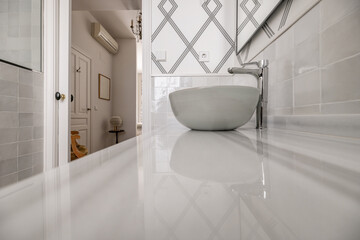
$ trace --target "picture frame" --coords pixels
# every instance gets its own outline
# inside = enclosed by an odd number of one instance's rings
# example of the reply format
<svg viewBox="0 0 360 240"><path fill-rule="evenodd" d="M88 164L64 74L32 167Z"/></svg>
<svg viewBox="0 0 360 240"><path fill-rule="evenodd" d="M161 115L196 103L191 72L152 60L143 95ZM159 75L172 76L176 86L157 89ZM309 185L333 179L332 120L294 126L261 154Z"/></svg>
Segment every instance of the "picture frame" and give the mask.
<svg viewBox="0 0 360 240"><path fill-rule="evenodd" d="M99 93L99 99L110 101L110 94L111 84L111 80L110 78L105 76L106 75L99 74L98 78L99 86L98 85Z"/></svg>

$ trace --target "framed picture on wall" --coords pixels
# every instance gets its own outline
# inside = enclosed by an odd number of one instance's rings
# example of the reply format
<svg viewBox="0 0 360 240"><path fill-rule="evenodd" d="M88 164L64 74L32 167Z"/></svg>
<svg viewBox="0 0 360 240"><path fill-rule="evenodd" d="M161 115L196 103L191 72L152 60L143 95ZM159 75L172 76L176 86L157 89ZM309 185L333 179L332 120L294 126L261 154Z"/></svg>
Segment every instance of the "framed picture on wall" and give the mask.
<svg viewBox="0 0 360 240"><path fill-rule="evenodd" d="M110 101L110 78L107 77L101 74L99 74L99 98L101 99Z"/></svg>

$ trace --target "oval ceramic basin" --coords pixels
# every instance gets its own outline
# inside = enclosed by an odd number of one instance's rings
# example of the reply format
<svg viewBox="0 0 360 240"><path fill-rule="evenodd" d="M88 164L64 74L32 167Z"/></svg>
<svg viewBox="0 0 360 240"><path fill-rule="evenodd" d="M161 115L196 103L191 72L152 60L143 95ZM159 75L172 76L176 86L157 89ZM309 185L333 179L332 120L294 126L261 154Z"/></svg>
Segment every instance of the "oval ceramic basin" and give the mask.
<svg viewBox="0 0 360 240"><path fill-rule="evenodd" d="M190 129L214 131L219 130L232 130L241 126L248 122L251 118L255 110L259 97L259 91L257 88L244 86L216 86L212 87L204 87L192 88L176 91L169 95L172 110L177 120L182 124Z"/></svg>

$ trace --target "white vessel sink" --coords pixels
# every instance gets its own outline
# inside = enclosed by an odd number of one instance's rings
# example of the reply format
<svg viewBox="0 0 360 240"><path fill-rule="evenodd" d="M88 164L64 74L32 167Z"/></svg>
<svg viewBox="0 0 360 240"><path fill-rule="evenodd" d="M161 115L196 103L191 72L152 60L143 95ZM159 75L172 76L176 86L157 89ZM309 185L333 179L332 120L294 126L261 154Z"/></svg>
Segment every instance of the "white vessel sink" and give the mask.
<svg viewBox="0 0 360 240"><path fill-rule="evenodd" d="M210 131L223 130L232 130L241 126L248 122L251 118L254 112L258 102L260 92L257 88L244 86L216 86L212 87L202 87L192 88L176 91L169 95L172 110L177 120L182 124L191 129L198 130L206 130Z"/></svg>

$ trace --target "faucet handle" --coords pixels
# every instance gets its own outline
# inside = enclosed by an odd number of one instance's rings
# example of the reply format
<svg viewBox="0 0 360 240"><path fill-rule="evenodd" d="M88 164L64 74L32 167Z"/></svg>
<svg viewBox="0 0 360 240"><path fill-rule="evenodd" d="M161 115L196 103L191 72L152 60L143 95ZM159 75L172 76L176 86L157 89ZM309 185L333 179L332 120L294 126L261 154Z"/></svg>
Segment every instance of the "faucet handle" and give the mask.
<svg viewBox="0 0 360 240"><path fill-rule="evenodd" d="M243 63L242 66L252 65L256 65L260 68L264 68L268 66L269 62L267 59L262 59L264 60L261 60L257 62L253 62Z"/></svg>

